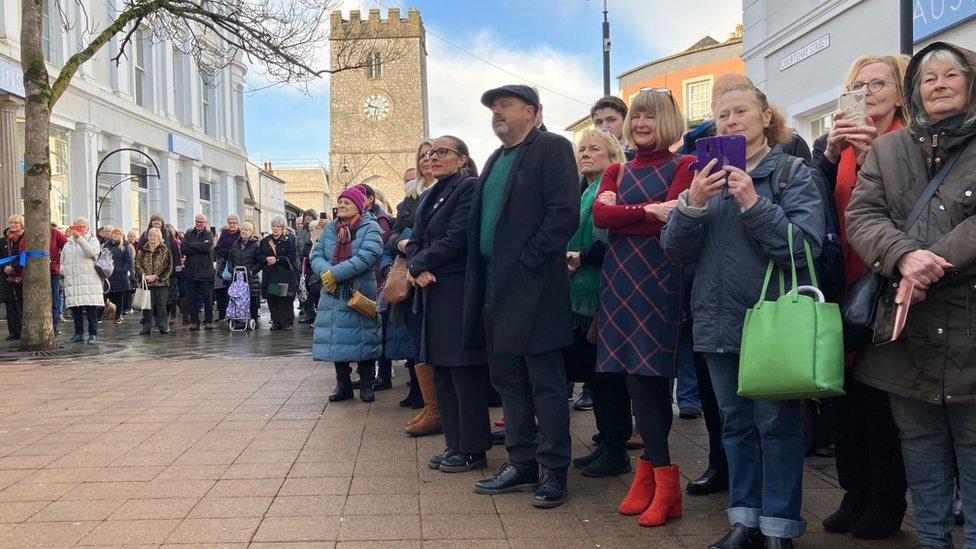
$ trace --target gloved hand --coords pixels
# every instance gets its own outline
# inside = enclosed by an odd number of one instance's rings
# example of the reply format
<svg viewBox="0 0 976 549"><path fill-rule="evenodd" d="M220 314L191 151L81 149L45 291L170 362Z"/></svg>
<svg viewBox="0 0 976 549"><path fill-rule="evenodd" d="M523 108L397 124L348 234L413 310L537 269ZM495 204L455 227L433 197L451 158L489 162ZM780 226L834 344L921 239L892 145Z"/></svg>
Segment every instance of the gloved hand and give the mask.
<svg viewBox="0 0 976 549"><path fill-rule="evenodd" d="M323 284L324 289L330 294L334 294L337 288L337 282L331 270L330 270L323 273L320 278Z"/></svg>

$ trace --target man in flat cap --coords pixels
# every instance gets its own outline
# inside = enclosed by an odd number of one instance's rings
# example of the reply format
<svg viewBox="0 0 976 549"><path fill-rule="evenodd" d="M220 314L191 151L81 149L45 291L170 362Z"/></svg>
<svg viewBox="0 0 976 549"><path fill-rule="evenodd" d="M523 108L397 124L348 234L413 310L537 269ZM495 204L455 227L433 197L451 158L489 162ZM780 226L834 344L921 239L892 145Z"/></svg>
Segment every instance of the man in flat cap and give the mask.
<svg viewBox="0 0 976 549"><path fill-rule="evenodd" d="M557 507L565 501L567 472L571 456L565 370L561 351L572 341L569 276L565 256L567 243L579 225L580 195L573 146L565 137L549 132L540 132L536 125L540 102L536 91L525 85L509 85L487 91L480 101L492 111L492 129L503 145L491 155L474 191L468 233L468 257L464 304L464 342L472 347L487 343L491 381L502 397L505 420L505 443L510 459L494 477L475 483L477 493L492 494L534 490L536 507Z"/></svg>

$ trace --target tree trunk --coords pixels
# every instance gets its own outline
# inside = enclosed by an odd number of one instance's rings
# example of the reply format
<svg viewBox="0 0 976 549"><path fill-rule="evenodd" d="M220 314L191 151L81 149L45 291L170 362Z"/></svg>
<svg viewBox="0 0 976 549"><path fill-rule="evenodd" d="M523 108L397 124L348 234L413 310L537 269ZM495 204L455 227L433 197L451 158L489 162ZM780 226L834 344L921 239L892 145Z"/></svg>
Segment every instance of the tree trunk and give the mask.
<svg viewBox="0 0 976 549"><path fill-rule="evenodd" d="M50 99L50 85L42 49L42 0L22 0L21 59L27 98L25 108L25 176L24 201L26 248L29 251L50 252L50 208L51 170L49 149ZM44 350L54 348L55 344L52 322L52 302L50 278L50 257L45 256L29 259L24 272L22 350Z"/></svg>

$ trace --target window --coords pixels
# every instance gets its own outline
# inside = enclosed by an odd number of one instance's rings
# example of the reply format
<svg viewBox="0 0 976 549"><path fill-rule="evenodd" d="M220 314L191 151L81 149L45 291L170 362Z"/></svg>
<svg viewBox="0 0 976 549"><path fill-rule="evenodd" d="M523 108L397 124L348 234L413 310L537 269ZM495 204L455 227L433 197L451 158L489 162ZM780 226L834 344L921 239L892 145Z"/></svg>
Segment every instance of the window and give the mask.
<svg viewBox="0 0 976 549"><path fill-rule="evenodd" d="M51 222L64 226L71 223L70 214L70 196L68 163L70 156L68 135L65 131L51 127L50 132L49 143L51 170L51 189L50 193L51 213Z"/></svg>
<svg viewBox="0 0 976 549"><path fill-rule="evenodd" d="M215 100L215 89L207 83L205 74L201 73L201 87L200 91L201 103L201 121L205 133L212 137L216 137Z"/></svg>
<svg viewBox="0 0 976 549"><path fill-rule="evenodd" d="M243 87L240 83L233 86L232 99L233 103L234 123L232 126L234 133L234 137L233 141L243 147L244 145L244 106Z"/></svg>
<svg viewBox="0 0 976 549"><path fill-rule="evenodd" d="M172 52L172 70L173 74L172 83L172 88L174 112L173 113L180 122L185 122L184 110L183 87L183 57L181 52L175 48Z"/></svg>
<svg viewBox="0 0 976 549"><path fill-rule="evenodd" d="M367 77L371 79L382 77L382 65L381 54L378 52L372 52L367 55Z"/></svg>
<svg viewBox="0 0 976 549"><path fill-rule="evenodd" d="M131 228L139 230L148 225L149 215L148 169L144 166L131 164L129 173L135 176L131 180L130 204L131 208Z"/></svg>
<svg viewBox="0 0 976 549"><path fill-rule="evenodd" d="M206 216L209 221L212 217L212 182L200 181L199 186L200 202L201 212Z"/></svg>
<svg viewBox="0 0 976 549"><path fill-rule="evenodd" d="M51 9L50 0L42 0L42 44L43 56L45 60L50 62L52 58L51 25Z"/></svg>
<svg viewBox="0 0 976 549"><path fill-rule="evenodd" d="M811 132L810 134L814 139L828 132L832 129L833 121L833 112L829 112L811 120L810 125Z"/></svg>
<svg viewBox="0 0 976 549"><path fill-rule="evenodd" d="M132 44L134 52L133 59L133 67L134 71L133 82L133 95L137 105L145 107L148 102L149 96L147 72L147 64L148 56L147 54L148 38L143 32L139 32L134 35Z"/></svg>
<svg viewBox="0 0 976 549"><path fill-rule="evenodd" d="M690 121L707 119L710 115L711 105L711 96L712 80L703 80L685 84L685 107L686 119Z"/></svg>

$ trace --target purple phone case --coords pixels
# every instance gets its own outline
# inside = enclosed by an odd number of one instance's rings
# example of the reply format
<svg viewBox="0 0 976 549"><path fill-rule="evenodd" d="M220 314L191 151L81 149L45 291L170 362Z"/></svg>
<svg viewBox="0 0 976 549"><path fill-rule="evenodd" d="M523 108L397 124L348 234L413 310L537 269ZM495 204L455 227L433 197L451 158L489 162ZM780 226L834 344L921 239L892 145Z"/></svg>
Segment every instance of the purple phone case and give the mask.
<svg viewBox="0 0 976 549"><path fill-rule="evenodd" d="M734 135L716 136L698 139L696 143L697 155L697 161L689 166L691 170L701 170L713 159L719 159L714 169L719 169L729 164L745 171L746 143L745 136L736 134Z"/></svg>

